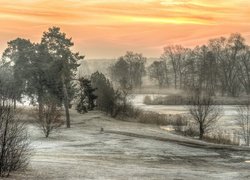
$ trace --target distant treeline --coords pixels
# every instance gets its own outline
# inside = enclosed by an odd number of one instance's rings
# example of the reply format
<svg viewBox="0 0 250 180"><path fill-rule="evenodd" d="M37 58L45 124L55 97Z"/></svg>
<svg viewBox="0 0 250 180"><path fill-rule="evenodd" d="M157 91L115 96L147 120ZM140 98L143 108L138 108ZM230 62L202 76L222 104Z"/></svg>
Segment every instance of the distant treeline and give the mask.
<svg viewBox="0 0 250 180"><path fill-rule="evenodd" d="M154 61L150 66L146 68L146 58L141 54L129 52L125 55L120 57L110 68L110 74L112 80L119 83L121 87L128 87L132 88L141 87L143 82L142 80L143 76L148 75L150 78L158 83L159 87L174 87L177 89L188 90L192 91L195 90L204 91L212 95L219 93L223 96L229 96L236 97L243 93L246 94L250 94L250 47L246 44L245 40L241 35L236 33L237 34L231 34L229 38L222 37L209 40L208 44L196 47L192 49L184 47L180 45L170 46L165 47L164 51L159 60Z"/></svg>

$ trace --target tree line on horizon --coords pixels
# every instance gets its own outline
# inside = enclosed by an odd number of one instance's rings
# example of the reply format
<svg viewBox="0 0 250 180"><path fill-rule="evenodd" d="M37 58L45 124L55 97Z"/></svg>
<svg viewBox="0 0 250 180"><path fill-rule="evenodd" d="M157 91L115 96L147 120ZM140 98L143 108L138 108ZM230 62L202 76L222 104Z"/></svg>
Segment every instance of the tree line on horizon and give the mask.
<svg viewBox="0 0 250 180"><path fill-rule="evenodd" d="M44 109L51 107L47 111L64 106L67 127L70 127L70 118L69 109L74 100L78 99L77 110L82 113L91 110L95 107L110 112L114 117L122 106L121 105L130 90L134 88L141 88L143 84L143 77L147 75L158 83L159 87L172 87L193 92L203 92L212 96L218 94L236 97L243 93L250 94L250 48L246 43L244 38L239 34L231 34L229 38L222 37L210 40L207 45L198 46L192 49L178 45L165 47L160 59L146 67L147 58L140 54L129 51L124 55L118 58L116 62L110 66L109 70L111 82L104 74L98 72L94 73L89 77L76 78L80 60L85 58L79 54L72 51L73 43L71 38L66 37L65 33L61 32L59 27L53 27L44 32L39 43L34 43L27 39L17 38L8 42L8 46L3 53L0 69L0 93L1 104L12 101L15 107L17 101L21 101L24 96L28 97L32 100L33 104L38 104L38 119L43 119ZM120 87L116 88L112 83L118 83ZM110 110L111 103L114 109ZM107 95L103 95L106 91Z"/></svg>
<svg viewBox="0 0 250 180"><path fill-rule="evenodd" d="M110 76L112 80L118 83L122 87L127 86L133 88L140 88L143 82L142 79L147 74L152 79L157 82L159 87L173 87L176 89L195 91L200 90L215 95L219 93L223 96L227 96L236 97L243 93L250 95L250 48L241 34L236 33L231 35L228 38L222 37L209 40L208 44L197 46L193 49L184 47L181 45L164 46L163 53L160 57L160 59L155 61L146 68L146 57L140 54L129 52L119 58L110 68Z"/></svg>

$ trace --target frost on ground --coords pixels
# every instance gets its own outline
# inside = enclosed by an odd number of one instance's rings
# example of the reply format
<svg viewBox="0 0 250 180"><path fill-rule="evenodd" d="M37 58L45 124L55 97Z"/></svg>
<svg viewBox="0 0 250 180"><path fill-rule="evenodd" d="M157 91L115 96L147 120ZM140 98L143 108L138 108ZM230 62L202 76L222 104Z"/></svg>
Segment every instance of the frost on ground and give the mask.
<svg viewBox="0 0 250 180"><path fill-rule="evenodd" d="M29 128L32 144L34 150L28 170L24 172L18 172L12 175L10 179L79 179L155 179L227 179L250 179L250 163L246 163L250 158L250 151L238 151L232 148L223 149L218 145L209 144L179 136L163 130L156 126L120 121L115 120L106 116L100 112L95 111L82 115L78 114L74 111L71 111L72 119L72 126L70 129L62 128L48 139L44 138L37 128L30 124ZM104 132L99 131L103 128Z"/></svg>
<svg viewBox="0 0 250 180"><path fill-rule="evenodd" d="M231 140L233 141L234 137L237 138L240 143L241 144L245 143L244 142L242 138L239 134L240 128L238 124L237 126L237 106L229 105L223 105L221 106L222 110L222 115L221 117L216 124L214 130L214 132L224 132L222 133L228 135ZM167 96L163 94L135 94L131 96L131 100L132 104L136 107L146 111L150 111L155 112L161 114L179 114L186 115L188 112L188 106L182 105L147 105L143 103L144 96L148 96L152 98L152 99L156 97L163 96Z"/></svg>

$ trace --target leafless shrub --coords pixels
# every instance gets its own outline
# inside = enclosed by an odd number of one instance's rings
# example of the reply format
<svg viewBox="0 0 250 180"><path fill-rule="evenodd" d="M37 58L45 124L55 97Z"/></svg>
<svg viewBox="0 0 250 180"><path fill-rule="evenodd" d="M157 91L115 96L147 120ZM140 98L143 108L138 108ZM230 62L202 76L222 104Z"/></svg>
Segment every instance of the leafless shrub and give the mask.
<svg viewBox="0 0 250 180"><path fill-rule="evenodd" d="M226 144L235 145L239 145L237 144L230 139L230 135L229 137L228 135L221 132L214 132L208 135L205 135L204 138L205 141L214 143L219 144Z"/></svg>
<svg viewBox="0 0 250 180"><path fill-rule="evenodd" d="M181 132L184 136L188 136L193 137L199 136L199 131L197 129L197 125L192 123L188 123L185 129L182 131Z"/></svg>
<svg viewBox="0 0 250 180"><path fill-rule="evenodd" d="M126 101L122 101L122 103L116 103L115 109L116 115L115 117L121 120L136 119L137 119L139 115L143 112L142 110L133 106L130 102Z"/></svg>
<svg viewBox="0 0 250 180"><path fill-rule="evenodd" d="M158 113L152 112L143 112L143 114L142 112L138 118L138 121L141 123L151 124L162 125L168 125L169 123L167 121L166 116L162 115Z"/></svg>
<svg viewBox="0 0 250 180"><path fill-rule="evenodd" d="M135 107L125 99L127 99L126 95L125 97L121 102L123 103L117 103L116 106L116 110L117 114L116 117L121 119L124 120L128 119L132 119L137 122L149 124L164 125L182 126L186 126L187 122L185 117L181 115L176 115L160 114L155 112L149 111L144 111L140 109ZM149 96L146 96L145 99L150 98Z"/></svg>
<svg viewBox="0 0 250 180"><path fill-rule="evenodd" d="M249 146L250 142L250 102L249 102L244 105L238 106L237 113L238 111L237 123L241 129L240 134L244 140L247 146Z"/></svg>
<svg viewBox="0 0 250 180"><path fill-rule="evenodd" d="M9 176L10 172L26 168L28 164L29 160L30 152L28 137L26 129L23 123L21 123L16 119L14 117L14 110L9 106L0 106L0 176L4 177Z"/></svg>
<svg viewBox="0 0 250 180"><path fill-rule="evenodd" d="M154 112L148 111L150 112L141 111L137 117L136 120L141 123L150 124L160 125L167 126L165 125L180 126L184 126L186 125L186 121L184 117L180 115L175 115L161 114Z"/></svg>
<svg viewBox="0 0 250 180"><path fill-rule="evenodd" d="M64 123L62 119L61 118L62 114L60 110L61 109L58 109L56 102L51 99L52 100L47 100L47 102L45 103L40 111L42 111L42 113L38 111L37 110L36 117L36 121L39 127L42 131L44 134L46 138L48 138L50 134L58 128Z"/></svg>
<svg viewBox="0 0 250 180"><path fill-rule="evenodd" d="M174 127L175 131L180 132L181 132L185 131L188 124L187 119L187 117L183 115L175 115L176 119L175 121L175 125Z"/></svg>
<svg viewBox="0 0 250 180"><path fill-rule="evenodd" d="M199 127L199 138L202 139L204 134L209 132L213 126L221 116L222 109L219 106L215 105L213 100L211 97L211 96L206 95L202 95L198 93L196 95L190 98L190 100L188 108L189 113L194 121Z"/></svg>
<svg viewBox="0 0 250 180"><path fill-rule="evenodd" d="M150 96L145 96L143 100L143 103L146 104L150 105L152 102L152 100Z"/></svg>

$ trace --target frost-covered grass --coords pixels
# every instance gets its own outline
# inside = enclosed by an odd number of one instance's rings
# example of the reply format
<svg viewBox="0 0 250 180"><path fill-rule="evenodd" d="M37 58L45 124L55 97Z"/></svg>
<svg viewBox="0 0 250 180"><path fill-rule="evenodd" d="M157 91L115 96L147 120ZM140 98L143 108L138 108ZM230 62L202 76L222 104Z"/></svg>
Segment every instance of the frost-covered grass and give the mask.
<svg viewBox="0 0 250 180"><path fill-rule="evenodd" d="M100 112L96 111L81 115L71 109L72 125L70 129L63 127L57 132L46 139L43 135L33 123L28 124L32 145L34 150L28 170L25 172L18 172L9 179L90 179L176 179L206 179L238 179L249 176L250 163L244 162L250 159L248 151L241 151L241 152L226 150L217 145L209 144L199 141L176 135L161 129L157 126L138 123L119 121L111 118ZM103 128L103 133L99 130Z"/></svg>

